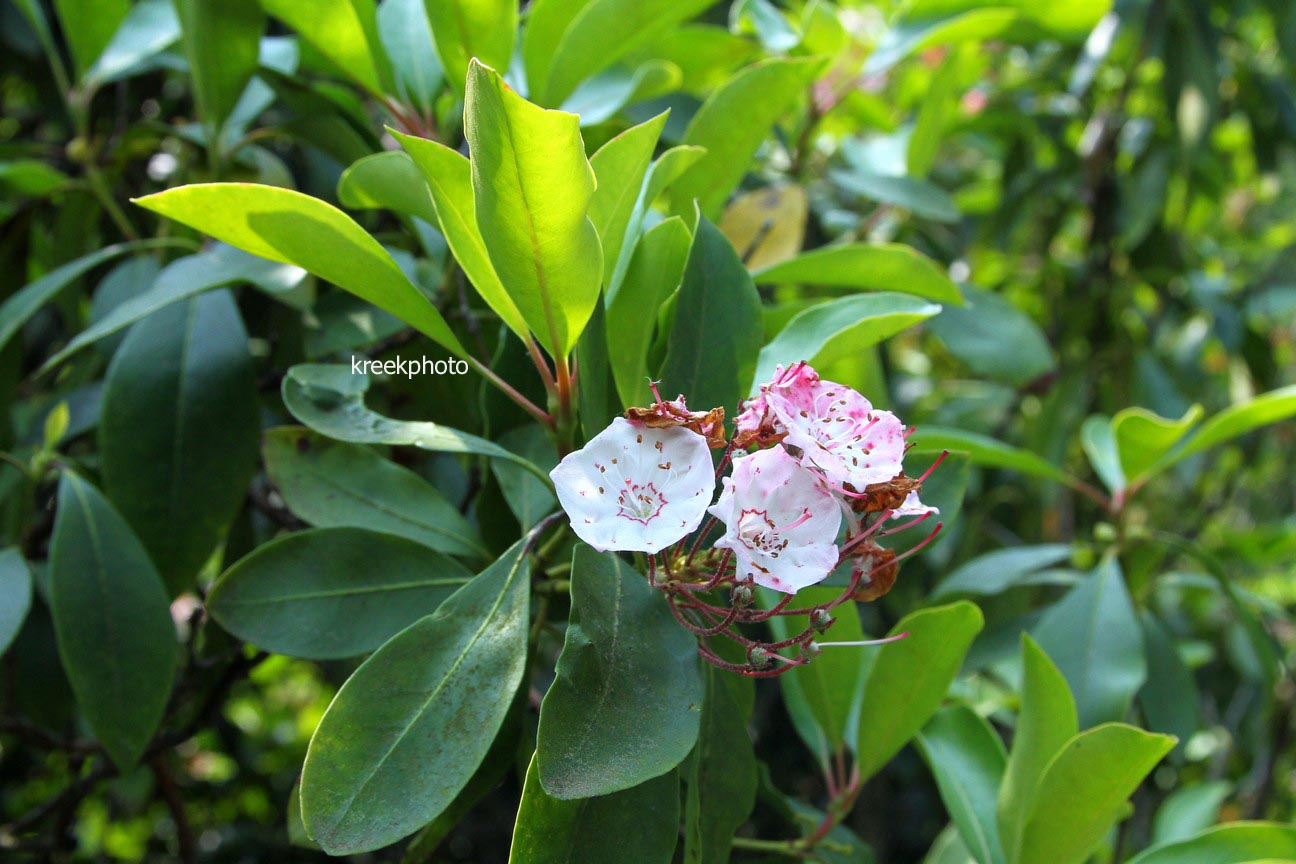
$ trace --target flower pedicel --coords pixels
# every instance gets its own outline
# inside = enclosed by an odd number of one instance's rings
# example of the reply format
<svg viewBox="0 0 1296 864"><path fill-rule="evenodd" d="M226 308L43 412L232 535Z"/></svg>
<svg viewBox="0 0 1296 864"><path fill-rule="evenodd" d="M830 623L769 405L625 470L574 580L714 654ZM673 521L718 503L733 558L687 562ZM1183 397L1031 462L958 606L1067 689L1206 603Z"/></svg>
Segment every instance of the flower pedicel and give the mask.
<svg viewBox="0 0 1296 864"><path fill-rule="evenodd" d="M876 409L856 390L823 379L805 362L778 369L757 394L740 405L731 440L725 436L722 407L704 412L689 411L683 396L667 403L654 388L655 404L631 409L550 472L561 504L579 538L602 551L646 552L649 583L664 593L675 619L697 636L699 654L713 664L752 677L774 676L812 659L823 646L884 642L817 643L813 640L833 624L832 610L845 602L875 600L893 586L900 561L927 545L941 528L940 523L919 543L900 556L877 541L921 523L938 512L918 499L922 484L944 455L920 477L908 478L902 468L909 433L893 413ZM850 573L842 592L830 602L806 608L792 608L795 592L825 580L837 569ZM751 637L742 627L789 615L806 616L809 625L790 638L771 642ZM724 660L708 641L720 635L739 644L746 654L746 664ZM785 595L760 609L755 604L757 586ZM716 484L726 470L719 498L712 505ZM711 457L712 449L724 448L716 468Z"/></svg>

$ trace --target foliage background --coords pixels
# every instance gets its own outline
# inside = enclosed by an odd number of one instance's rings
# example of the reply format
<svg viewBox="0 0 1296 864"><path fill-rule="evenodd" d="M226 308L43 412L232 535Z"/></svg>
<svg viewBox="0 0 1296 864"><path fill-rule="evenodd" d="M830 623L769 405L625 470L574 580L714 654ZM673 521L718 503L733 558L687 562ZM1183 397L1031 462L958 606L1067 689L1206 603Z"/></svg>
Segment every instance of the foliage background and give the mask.
<svg viewBox="0 0 1296 864"><path fill-rule="evenodd" d="M1017 723L1018 638L1027 629L1043 644L1076 690L1083 718L1124 720L1179 736L1179 744L1134 794L1132 817L1099 845L1097 861L1124 860L1139 849L1242 818L1290 823L1296 810L1296 8L1282 0L680 4L612 51L597 32L557 58L532 100L580 109L587 153L669 108L657 151L708 136L688 123L706 103L718 120L707 141L718 156L687 176L660 203L686 217L695 198L757 275L767 358L796 350L918 427L920 447L957 451L932 483L948 522L941 541L906 565L895 591L862 611L863 631L881 634L910 611L969 596L984 612L985 624L950 694L1005 733ZM459 148L468 55L455 52L443 14L456 3L383 1L372 30L363 27L365 3L13 0L0 4L0 619L12 640L3 660L2 844L25 855L52 860L322 860L285 816L309 740L354 659L296 660L246 647L202 614L202 598L217 575L282 532L347 522L293 501L263 431L304 419L285 408L280 385L300 362L445 355L400 319L332 286L347 280L251 259L127 201L190 182L249 181L294 189L343 207L393 255L473 352L537 404L545 392L522 347L473 292L407 175L383 175L372 154L399 152L384 126ZM172 596L171 611L184 643L177 684L143 764L119 776L92 743L60 662L48 604L58 470L93 478L140 540ZM966 861L950 850L952 811L919 747L907 747L867 783L846 823L883 862ZM437 491L418 505L465 513L463 536L494 559L553 504L502 463L378 447ZM542 464L553 447L528 417L477 376L374 380L369 406L389 416L461 428ZM499 782L406 860L504 861L534 733L535 711L507 736ZM772 787L811 807L826 801L820 769L773 682L756 687L750 731ZM1165 419L1211 417L1241 405L1235 432L1275 424L1163 466L1157 461L1190 425L1147 423L1139 407ZM509 3L467 4L501 13L478 52L521 86L526 38L517 57ZM616 380L597 385L586 341L580 418L595 430L617 401ZM789 837L788 807L765 790L744 836ZM834 277L823 263L778 268L803 251L841 243L864 250ZM533 685L549 683L566 612L555 597ZM783 71L749 92L723 94L741 70L768 57ZM634 322L660 361L671 324L668 311ZM843 325L789 324L800 311L834 303ZM1077 681L1113 682L1114 712L1078 691ZM482 553L432 544L475 573ZM428 554L384 547L390 566ZM701 323L715 337L734 328L725 315ZM1119 585L1110 595L1082 596L1076 585ZM429 525L457 525L460 517L430 509ZM174 345L180 331L197 338L192 357ZM213 288L200 299L162 306L184 293ZM401 860L401 847L356 860ZM764 850L740 849L734 860L757 860Z"/></svg>

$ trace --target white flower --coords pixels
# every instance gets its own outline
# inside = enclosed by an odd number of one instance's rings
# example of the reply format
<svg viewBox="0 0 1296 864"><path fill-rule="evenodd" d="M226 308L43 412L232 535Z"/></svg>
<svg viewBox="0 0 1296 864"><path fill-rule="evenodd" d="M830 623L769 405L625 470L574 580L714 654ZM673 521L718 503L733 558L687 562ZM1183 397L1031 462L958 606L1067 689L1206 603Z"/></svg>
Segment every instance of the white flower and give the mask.
<svg viewBox="0 0 1296 864"><path fill-rule="evenodd" d="M577 536L599 551L615 550L657 552L697 529L715 488L714 469L705 437L681 427L655 429L634 424L619 417L581 449L566 456L550 474L560 502Z"/></svg>
<svg viewBox="0 0 1296 864"><path fill-rule="evenodd" d="M779 445L735 460L732 475L726 478L720 498L708 511L726 525L726 534L714 546L733 551L739 580L753 579L759 585L790 594L823 580L837 564L839 551L835 543L842 519L841 506L816 475L804 468Z"/></svg>
<svg viewBox="0 0 1296 864"><path fill-rule="evenodd" d="M909 492L902 504L891 512L891 518L894 519L903 517L922 516L929 514L939 514L939 508L923 504L919 499L917 491Z"/></svg>

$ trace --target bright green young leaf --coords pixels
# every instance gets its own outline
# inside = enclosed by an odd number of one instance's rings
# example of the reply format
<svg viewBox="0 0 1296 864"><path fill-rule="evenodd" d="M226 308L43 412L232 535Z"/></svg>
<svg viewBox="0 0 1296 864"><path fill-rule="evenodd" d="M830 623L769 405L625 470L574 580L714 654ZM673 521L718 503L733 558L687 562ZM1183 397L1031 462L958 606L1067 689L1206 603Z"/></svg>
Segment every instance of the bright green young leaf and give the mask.
<svg viewBox="0 0 1296 864"><path fill-rule="evenodd" d="M356 295L403 320L461 358L468 355L435 307L408 279L381 245L343 212L322 201L294 191L253 184L219 183L184 186L134 200L144 207L260 257L300 267Z"/></svg>
<svg viewBox="0 0 1296 864"><path fill-rule="evenodd" d="M518 0L424 0L439 57L447 78L456 91L463 94L470 63L474 58L495 69L506 70L510 64L518 21Z"/></svg>
<svg viewBox="0 0 1296 864"><path fill-rule="evenodd" d="M438 224L437 215L422 174L408 154L397 151L385 151L362 158L347 168L338 181L338 199L344 206L354 209L387 209L403 215L417 217L434 226Z"/></svg>
<svg viewBox="0 0 1296 864"><path fill-rule="evenodd" d="M857 295L826 301L800 312L761 350L754 381L758 384L770 380L777 365L788 365L804 360L816 366L824 366L877 344L897 333L940 312L942 307L908 295L893 293L874 293Z"/></svg>
<svg viewBox="0 0 1296 864"><path fill-rule="evenodd" d="M729 195L738 185L762 142L768 137L771 127L789 115L823 65L819 58L772 58L753 64L740 72L711 94L690 122L681 144L705 147L707 153L672 186L672 211L678 215L689 217L696 204L708 219L717 219Z"/></svg>
<svg viewBox="0 0 1296 864"><path fill-rule="evenodd" d="M20 550L16 546L0 550L0 656L6 651L22 627L30 609L32 597L32 578L30 570Z"/></svg>
<svg viewBox="0 0 1296 864"><path fill-rule="evenodd" d="M1296 416L1296 385L1261 394L1249 401L1226 409L1213 416L1199 426L1196 432L1181 445L1162 458L1145 473L1150 474L1160 472L1189 456L1202 452L1255 429Z"/></svg>
<svg viewBox="0 0 1296 864"><path fill-rule="evenodd" d="M1063 483L1070 479L1067 474L1032 452L1011 446L985 435L952 428L923 426L910 437L915 448L939 451L943 449L966 452L973 463L988 467L1003 468Z"/></svg>
<svg viewBox="0 0 1296 864"><path fill-rule="evenodd" d="M1032 808L1024 822L1015 864L1082 864L1119 818L1129 797L1176 742L1172 737L1148 733L1124 724L1106 724L1082 733L1071 739L1049 764L1040 782Z"/></svg>
<svg viewBox="0 0 1296 864"><path fill-rule="evenodd" d="M416 831L448 806L476 771L503 722L526 668L530 570L523 541L440 605L434 614L424 617L388 641L352 674L334 699L312 737L303 769L301 792L302 816L309 835L332 855L376 850Z"/></svg>
<svg viewBox="0 0 1296 864"><path fill-rule="evenodd" d="M1135 482L1145 474L1197 424L1202 415L1202 408L1195 404L1177 420L1168 420L1142 408L1127 408L1117 413L1112 420L1112 427L1120 457L1121 466L1126 477Z"/></svg>
<svg viewBox="0 0 1296 864"><path fill-rule="evenodd" d="M929 329L941 339L952 354L976 374L1020 388L1031 384L1056 368L1055 358L1045 335L1036 323L1001 295L965 286L962 290L965 301L958 306L947 308L930 322Z"/></svg>
<svg viewBox="0 0 1296 864"><path fill-rule="evenodd" d="M1002 845L1008 860L1013 861L1026 818L1036 803L1038 787L1050 762L1077 733L1079 728L1075 702L1063 675L1034 640L1024 633L1022 637L1023 677L1021 704L1011 750L997 798L997 825Z"/></svg>
<svg viewBox="0 0 1296 864"><path fill-rule="evenodd" d="M802 254L754 273L753 278L759 284L796 284L853 288L861 290L900 292L946 304L961 305L964 300L958 288L941 267L911 247L899 244L849 244L823 247Z"/></svg>
<svg viewBox="0 0 1296 864"><path fill-rule="evenodd" d="M429 451L478 455L511 460L548 483L547 474L521 457L487 440L431 422L398 420L385 417L370 410L364 405L364 395L369 386L368 375L353 374L346 365L300 364L289 369L282 386L282 398L290 413L305 426L330 438L351 443L415 446Z"/></svg>
<svg viewBox="0 0 1296 864"><path fill-rule="evenodd" d="M439 226L457 262L485 302L520 339L528 338L528 327L513 299L500 281L478 227L470 161L454 150L433 141L393 132L394 136L414 161L427 183Z"/></svg>
<svg viewBox="0 0 1296 864"><path fill-rule="evenodd" d="M129 770L143 754L163 716L170 693L179 650L166 591L143 546L122 517L99 491L72 472L64 472L59 483L57 513L50 545L49 574L50 603L61 660L81 710L95 736L119 770Z"/></svg>
<svg viewBox="0 0 1296 864"><path fill-rule="evenodd" d="M1006 859L1000 841L995 813L996 797L1005 768L1006 758L1002 742L986 721L965 705L956 705L937 711L916 738L918 748L935 778L943 801L966 846L979 864L1004 864Z"/></svg>
<svg viewBox="0 0 1296 864"><path fill-rule="evenodd" d="M290 533L260 546L221 575L207 599L207 608L223 627L240 638L274 653L315 660L354 657L373 650L413 623L435 611L443 601L474 577L465 566L412 540L358 528L324 528Z"/></svg>
<svg viewBox="0 0 1296 864"><path fill-rule="evenodd" d="M434 109L436 96L444 80L444 71L436 50L424 0L384 0L378 8L377 17L378 32L391 64L396 96L401 102L420 111L430 112Z"/></svg>
<svg viewBox="0 0 1296 864"><path fill-rule="evenodd" d="M582 544L576 547L572 569L572 612L563 649L556 666L556 677L542 703L537 740L537 766L542 785L549 795L566 800L593 797L632 788L679 765L697 742L703 694L694 638L673 619L661 594L649 587L645 578L612 553L599 553Z"/></svg>
<svg viewBox="0 0 1296 864"><path fill-rule="evenodd" d="M662 393L685 394L695 410L723 406L729 412L751 389L760 343L760 301L753 282L726 237L706 218L699 219L679 291L666 357L661 373Z"/></svg>
<svg viewBox="0 0 1296 864"><path fill-rule="evenodd" d="M0 306L0 349L4 348L17 332L47 303L51 301L80 277L97 266L115 257L129 252L183 245L181 241L160 239L122 243L105 247L61 266L25 286L6 298Z"/></svg>
<svg viewBox="0 0 1296 864"><path fill-rule="evenodd" d="M181 24L182 42L187 59L199 113L213 133L220 129L237 103L259 65L260 40L266 25L266 17L258 0L174 0Z"/></svg>
<svg viewBox="0 0 1296 864"><path fill-rule="evenodd" d="M527 772L513 834L509 864L619 864L626 861L638 864L670 864L678 839L679 803L679 773L672 770L625 790L601 796L576 800L563 800L549 796L540 783L537 757L533 757Z"/></svg>
<svg viewBox="0 0 1296 864"><path fill-rule="evenodd" d="M1065 677L1075 698L1081 729L1123 718L1134 696L1145 680L1147 671L1141 629L1119 563L1109 556L1087 578L1047 611L1032 631L1040 646L1057 665Z"/></svg>
<svg viewBox="0 0 1296 864"><path fill-rule="evenodd" d="M654 163L648 175L643 201L648 205L653 204L662 195L680 178L706 156L707 151L705 147L697 145L678 145L663 152ZM693 212L686 215L691 219Z"/></svg>
<svg viewBox="0 0 1296 864"><path fill-rule="evenodd" d="M960 68L964 61L964 51L955 50L947 54L939 67L932 76L923 99L921 100L906 154L908 174L921 178L929 173L939 151L947 124L956 110Z"/></svg>
<svg viewBox="0 0 1296 864"><path fill-rule="evenodd" d="M1106 487L1115 494L1123 493L1127 485L1127 480L1122 468L1120 454L1110 418L1103 416L1090 416L1081 427L1080 440L1089 462Z"/></svg>
<svg viewBox="0 0 1296 864"><path fill-rule="evenodd" d="M663 113L614 137L600 148L590 159L597 185L590 203L589 214L600 239L603 252L603 284L608 287L620 257L622 246L628 240L627 233L647 175L658 139L669 115Z"/></svg>
<svg viewBox="0 0 1296 864"><path fill-rule="evenodd" d="M1067 544L1041 544L1002 549L982 555L961 565L950 573L932 592L933 599L959 594L982 595L988 596L1001 593L1031 574L1069 559L1073 548Z"/></svg>
<svg viewBox="0 0 1296 864"><path fill-rule="evenodd" d="M670 217L642 235L631 257L629 266L619 289L609 302L606 312L608 356L622 406L646 405L651 396L648 386L647 356L652 337L652 327L646 325L645 318L650 322L666 297L680 285L692 240L688 227L680 217Z"/></svg>
<svg viewBox="0 0 1296 864"><path fill-rule="evenodd" d="M919 610L906 616L893 627L889 635L908 634L904 639L870 650L877 652L866 680L860 711L856 742L857 764L861 777L868 778L877 772L915 735L938 708L957 674L973 639L983 626L984 619L979 609L970 602L962 601L949 605Z"/></svg>
<svg viewBox="0 0 1296 864"><path fill-rule="evenodd" d="M1129 859L1129 864L1243 864L1267 862L1288 862L1296 859L1296 825L1257 821L1253 822L1236 822L1214 827L1190 839L1157 846Z"/></svg>
<svg viewBox="0 0 1296 864"><path fill-rule="evenodd" d="M482 559L488 555L477 535L477 531L439 491L416 474L384 458L363 445L344 443L300 428L286 427L265 432L263 454L267 472L289 508L304 521L319 527L354 527L398 535L419 542L436 551Z"/></svg>
<svg viewBox="0 0 1296 864"><path fill-rule="evenodd" d="M314 0L310 3L302 3L297 0L259 0L266 11L297 31L303 39L351 79L375 95L389 94L393 90L390 64L379 37L375 0Z"/></svg>
<svg viewBox="0 0 1296 864"><path fill-rule="evenodd" d="M62 30L76 68L83 74L89 68L104 50L130 12L131 6L130 0L54 0L53 5L62 26Z"/></svg>
<svg viewBox="0 0 1296 864"><path fill-rule="evenodd" d="M976 8L936 18L924 18L901 20L885 33L863 68L866 74L880 74L908 56L931 46L957 44L962 42L990 38L998 34L1018 19L1019 12L1013 0L1008 0L1002 4L985 8Z"/></svg>
<svg viewBox="0 0 1296 864"><path fill-rule="evenodd" d="M746 820L754 805L758 782L758 770L753 748L747 729L747 721L754 695L753 682L709 665L703 671L705 692L697 746L683 771L687 789L684 818L684 864L723 864L728 861L735 832Z"/></svg>
<svg viewBox="0 0 1296 864"><path fill-rule="evenodd" d="M475 62L469 70L465 112L465 133L470 143L477 223L498 276L539 341L556 359L565 360L578 339L599 297L602 272L602 252L596 230L588 215L595 184L575 115L542 109L531 104L509 88L495 71Z"/></svg>
<svg viewBox="0 0 1296 864"><path fill-rule="evenodd" d="M107 373L99 431L104 489L147 549L172 595L189 588L243 504L248 484L256 467L259 426L255 373L248 349L248 337L232 295L222 290L165 307L135 326L117 351Z"/></svg>
<svg viewBox="0 0 1296 864"><path fill-rule="evenodd" d="M160 271L147 290L121 302L77 335L43 364L41 372L48 371L81 349L120 332L135 323L167 307L211 290L229 285L249 283L274 296L286 295L301 285L306 273L303 269L266 260L224 244L219 244L214 247L173 261Z"/></svg>
<svg viewBox="0 0 1296 864"><path fill-rule="evenodd" d="M174 3L170 0L142 0L134 4L109 43L84 75L86 88L93 89L142 70L145 64L177 41L181 35L181 27ZM80 21L74 27L82 26Z"/></svg>

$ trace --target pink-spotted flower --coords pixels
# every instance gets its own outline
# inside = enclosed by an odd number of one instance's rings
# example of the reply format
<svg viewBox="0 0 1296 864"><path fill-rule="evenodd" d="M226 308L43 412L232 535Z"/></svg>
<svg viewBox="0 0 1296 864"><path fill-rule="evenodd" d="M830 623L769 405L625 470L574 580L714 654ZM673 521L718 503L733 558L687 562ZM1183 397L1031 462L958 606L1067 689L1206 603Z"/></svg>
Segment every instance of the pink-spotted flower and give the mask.
<svg viewBox="0 0 1296 864"><path fill-rule="evenodd" d="M567 455L550 474L560 502L577 536L599 551L619 550L655 553L697 529L714 492L715 478L709 449L705 437L684 427L652 428L619 417L581 449Z"/></svg>
<svg viewBox="0 0 1296 864"><path fill-rule="evenodd" d="M726 478L719 500L708 511L725 525L725 534L714 546L732 551L739 580L751 579L762 586L790 594L823 580L838 563L839 551L835 543L843 514L832 493L816 477L780 446L735 459L732 474Z"/></svg>

